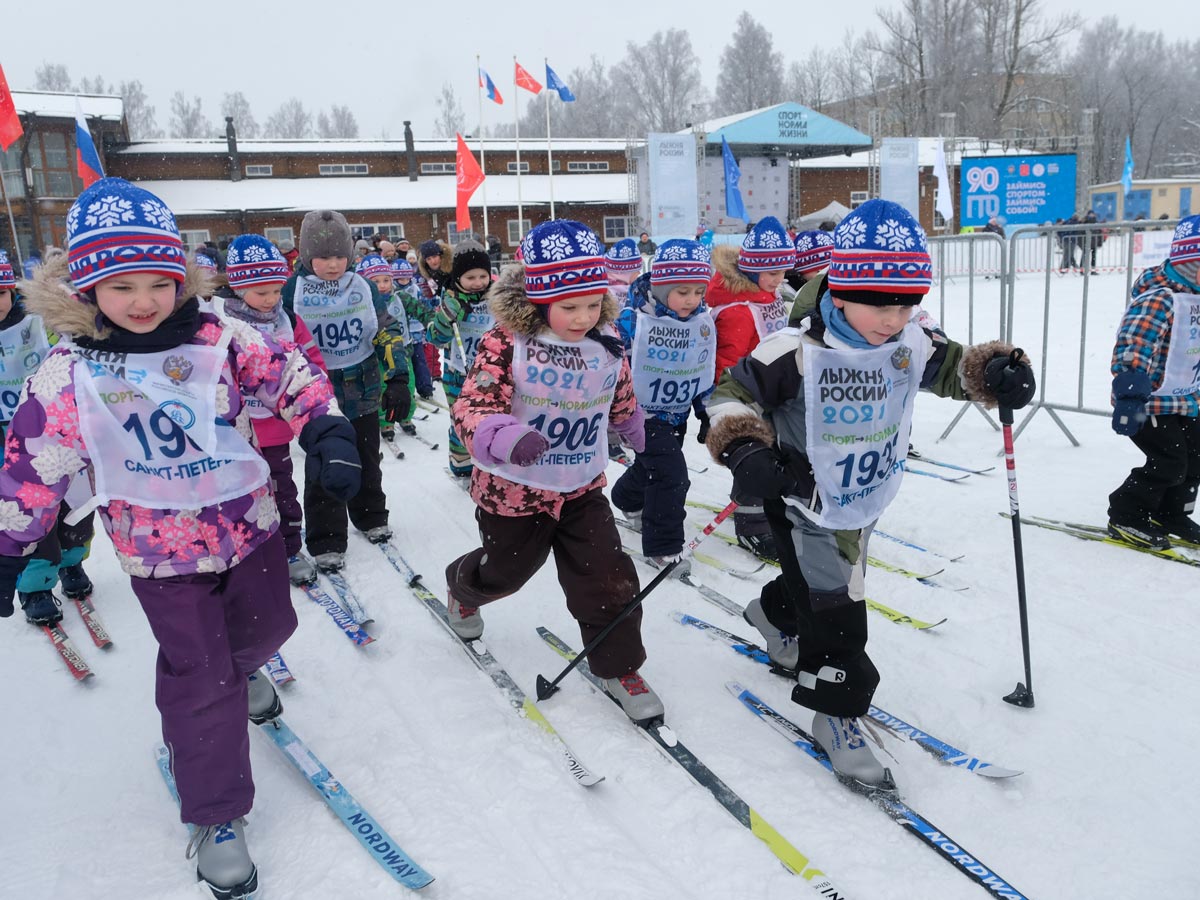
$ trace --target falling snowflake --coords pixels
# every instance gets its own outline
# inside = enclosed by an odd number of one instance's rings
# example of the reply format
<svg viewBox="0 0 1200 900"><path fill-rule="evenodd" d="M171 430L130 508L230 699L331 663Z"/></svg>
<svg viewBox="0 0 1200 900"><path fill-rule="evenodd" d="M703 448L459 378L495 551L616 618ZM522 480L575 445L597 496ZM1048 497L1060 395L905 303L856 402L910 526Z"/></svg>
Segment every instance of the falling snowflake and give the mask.
<svg viewBox="0 0 1200 900"><path fill-rule="evenodd" d="M245 249L244 258L246 262L259 262L264 261L270 258L270 254L262 246L252 245Z"/></svg>
<svg viewBox="0 0 1200 900"><path fill-rule="evenodd" d="M906 226L899 224L895 219L888 219L881 224L876 232L874 243L879 246L895 252L903 251L912 247L915 243L911 230Z"/></svg>
<svg viewBox="0 0 1200 900"><path fill-rule="evenodd" d="M10 500L0 501L0 530L17 532L22 531L32 522L32 517L22 512L18 503Z"/></svg>
<svg viewBox="0 0 1200 900"><path fill-rule="evenodd" d="M1194 230L1194 223L1188 219L1179 223L1174 233L1173 240L1180 240L1191 236Z"/></svg>
<svg viewBox="0 0 1200 900"><path fill-rule="evenodd" d="M571 251L571 247L570 243L566 237L560 234L552 234L541 240L540 245L541 252L552 261L560 261L568 257Z"/></svg>
<svg viewBox="0 0 1200 900"><path fill-rule="evenodd" d="M851 247L864 245L866 238L866 222L860 219L845 220L836 230L835 235L844 245Z"/></svg>
<svg viewBox="0 0 1200 900"><path fill-rule="evenodd" d="M757 236L758 249L775 249L783 247L784 243L782 235L774 231L764 231Z"/></svg>
<svg viewBox="0 0 1200 900"><path fill-rule="evenodd" d="M597 237L589 231L578 233L576 237L580 248L584 252L592 255L599 256L603 254L603 249Z"/></svg>
<svg viewBox="0 0 1200 900"><path fill-rule="evenodd" d="M56 483L65 477L72 476L78 472L83 466L83 461L79 455L74 449L58 444L50 444L34 455L31 461L32 466L43 483L50 485Z"/></svg>
<svg viewBox="0 0 1200 900"><path fill-rule="evenodd" d="M114 195L109 195L89 205L84 221L86 225L91 226L111 227L121 222L127 222L135 218L131 202Z"/></svg>
<svg viewBox="0 0 1200 900"><path fill-rule="evenodd" d="M140 204L144 216L149 223L164 230L175 231L176 227L174 215L167 207L155 200L144 200Z"/></svg>

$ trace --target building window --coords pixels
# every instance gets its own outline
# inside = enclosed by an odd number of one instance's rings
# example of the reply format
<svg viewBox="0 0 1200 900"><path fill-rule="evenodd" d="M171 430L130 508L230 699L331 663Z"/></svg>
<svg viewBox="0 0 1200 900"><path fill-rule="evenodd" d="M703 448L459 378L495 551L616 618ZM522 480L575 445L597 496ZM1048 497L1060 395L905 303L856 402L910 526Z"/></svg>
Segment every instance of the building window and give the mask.
<svg viewBox="0 0 1200 900"><path fill-rule="evenodd" d="M21 159L20 146L14 143L7 152L0 150L0 174L3 178L4 191L8 197L23 197L25 192L24 178L21 166Z"/></svg>
<svg viewBox="0 0 1200 900"><path fill-rule="evenodd" d="M247 164L244 168L246 177L269 177L273 175L273 165L269 164Z"/></svg>
<svg viewBox="0 0 1200 900"><path fill-rule="evenodd" d="M364 163L347 163L345 164L323 164L319 165L319 175L324 176L349 175L368 175L368 165Z"/></svg>
<svg viewBox="0 0 1200 900"><path fill-rule="evenodd" d="M295 244L294 231L292 227L270 227L264 229L264 236L270 241L278 247L285 243Z"/></svg>
<svg viewBox="0 0 1200 900"><path fill-rule="evenodd" d="M865 191L852 191L850 194L850 204L852 209L856 208L869 200L869 192Z"/></svg>
<svg viewBox="0 0 1200 900"><path fill-rule="evenodd" d="M518 171L518 163L514 162L507 162L507 170L509 174L516 174ZM521 174L527 174L530 168L528 161L521 161L519 164L519 170Z"/></svg>
<svg viewBox="0 0 1200 900"><path fill-rule="evenodd" d="M180 237L186 251L191 253L210 239L210 231L206 230L180 230Z"/></svg>
<svg viewBox="0 0 1200 900"><path fill-rule="evenodd" d="M465 240L472 239L478 239L476 235L471 231L467 231L459 232L454 222L449 222L446 227L447 229L447 241L452 247Z"/></svg>
<svg viewBox="0 0 1200 900"><path fill-rule="evenodd" d="M456 167L454 162L425 162L420 164L420 174L448 174L452 175L456 174Z"/></svg>
<svg viewBox="0 0 1200 900"><path fill-rule="evenodd" d="M82 183L75 173L73 154L69 152L66 133L59 131L42 131L34 134L30 139L29 160L33 173L34 194L39 197L50 197L73 198L82 191Z"/></svg>
<svg viewBox="0 0 1200 900"><path fill-rule="evenodd" d="M351 225L352 236L355 241L362 239L369 241L376 234L383 234L387 240L398 240L404 237L404 223L382 223L380 224L355 224Z"/></svg>
<svg viewBox="0 0 1200 900"><path fill-rule="evenodd" d="M635 235L635 226L631 217L615 216L605 216L603 221L604 239L607 242L618 240Z"/></svg>
<svg viewBox="0 0 1200 900"><path fill-rule="evenodd" d="M609 163L606 161L569 161L567 165L568 172L600 172L609 170Z"/></svg>
<svg viewBox="0 0 1200 900"><path fill-rule="evenodd" d="M531 219L523 219L521 220L507 220L507 241L510 246L518 246L525 233L526 233L532 228Z"/></svg>
<svg viewBox="0 0 1200 900"><path fill-rule="evenodd" d="M554 159L552 162L552 172L561 172L561 159Z"/></svg>

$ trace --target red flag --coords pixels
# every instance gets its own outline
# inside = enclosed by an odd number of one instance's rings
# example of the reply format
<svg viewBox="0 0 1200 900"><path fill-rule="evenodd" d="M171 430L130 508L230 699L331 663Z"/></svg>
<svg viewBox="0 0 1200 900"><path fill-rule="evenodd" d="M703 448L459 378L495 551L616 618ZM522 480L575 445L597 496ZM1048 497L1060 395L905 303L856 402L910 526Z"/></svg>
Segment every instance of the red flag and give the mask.
<svg viewBox="0 0 1200 900"><path fill-rule="evenodd" d="M1 66L0 68L0 148L6 151L23 133L23 129L9 88Z"/></svg>
<svg viewBox="0 0 1200 900"><path fill-rule="evenodd" d="M456 173L457 194L456 199L456 229L460 232L470 231L471 225L468 202L473 193L482 183L485 177L475 158L466 145L461 135L457 133Z"/></svg>
<svg viewBox="0 0 1200 900"><path fill-rule="evenodd" d="M543 89L543 85L534 79L519 63L514 60L515 70L515 83L517 87L523 88L536 95Z"/></svg>

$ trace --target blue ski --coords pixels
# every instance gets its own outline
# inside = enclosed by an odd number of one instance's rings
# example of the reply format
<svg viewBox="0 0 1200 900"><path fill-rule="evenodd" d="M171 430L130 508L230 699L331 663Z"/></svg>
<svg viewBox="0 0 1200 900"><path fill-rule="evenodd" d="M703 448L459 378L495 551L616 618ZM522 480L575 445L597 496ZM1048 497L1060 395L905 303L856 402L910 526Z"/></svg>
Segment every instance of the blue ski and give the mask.
<svg viewBox="0 0 1200 900"><path fill-rule="evenodd" d="M304 593L327 613L336 624L356 646L362 647L373 642L374 638L356 624L348 613L331 597L316 584L298 586Z"/></svg>
<svg viewBox="0 0 1200 900"><path fill-rule="evenodd" d="M277 652L267 660L265 667L274 684L281 687L295 680L294 676L279 652Z"/></svg>
<svg viewBox="0 0 1200 900"><path fill-rule="evenodd" d="M356 593L340 572L333 571L329 572L322 572L332 585L340 600L342 606L358 626L364 626L370 624L374 621L369 615Z"/></svg>

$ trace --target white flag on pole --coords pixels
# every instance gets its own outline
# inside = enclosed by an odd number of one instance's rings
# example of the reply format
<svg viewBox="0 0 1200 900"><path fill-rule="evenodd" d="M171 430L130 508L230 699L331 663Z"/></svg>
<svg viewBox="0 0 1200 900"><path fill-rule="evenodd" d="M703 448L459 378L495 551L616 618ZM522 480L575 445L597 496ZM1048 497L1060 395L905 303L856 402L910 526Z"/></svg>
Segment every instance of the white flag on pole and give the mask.
<svg viewBox="0 0 1200 900"><path fill-rule="evenodd" d="M934 174L936 182L936 210L948 224L953 219L954 213L951 181L948 174L943 142L940 136L937 143L934 165Z"/></svg>

